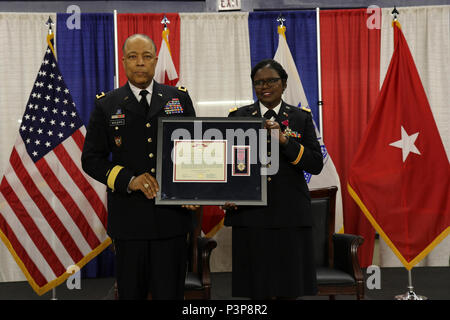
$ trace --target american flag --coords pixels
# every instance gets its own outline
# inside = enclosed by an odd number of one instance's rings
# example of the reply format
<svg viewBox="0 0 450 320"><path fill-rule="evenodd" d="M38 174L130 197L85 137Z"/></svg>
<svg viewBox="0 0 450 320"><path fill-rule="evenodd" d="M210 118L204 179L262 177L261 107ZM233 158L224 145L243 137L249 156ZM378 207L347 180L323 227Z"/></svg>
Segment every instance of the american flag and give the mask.
<svg viewBox="0 0 450 320"><path fill-rule="evenodd" d="M86 130L76 111L75 105L59 70L53 51L53 34L47 37L48 46L22 118L18 137L12 150L8 166L0 183L0 236L24 273L33 289L40 295L60 284L71 275L74 266L82 267L111 243L106 233L106 187L85 175L81 167L81 154Z"/></svg>

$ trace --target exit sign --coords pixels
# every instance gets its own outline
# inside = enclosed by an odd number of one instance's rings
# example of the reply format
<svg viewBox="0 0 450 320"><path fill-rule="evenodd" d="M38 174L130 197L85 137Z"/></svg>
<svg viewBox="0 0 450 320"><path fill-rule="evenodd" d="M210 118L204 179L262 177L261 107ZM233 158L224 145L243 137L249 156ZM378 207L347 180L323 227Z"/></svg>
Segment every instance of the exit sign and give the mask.
<svg viewBox="0 0 450 320"><path fill-rule="evenodd" d="M240 10L241 8L241 1L239 0L218 0L218 9L219 11L236 10Z"/></svg>

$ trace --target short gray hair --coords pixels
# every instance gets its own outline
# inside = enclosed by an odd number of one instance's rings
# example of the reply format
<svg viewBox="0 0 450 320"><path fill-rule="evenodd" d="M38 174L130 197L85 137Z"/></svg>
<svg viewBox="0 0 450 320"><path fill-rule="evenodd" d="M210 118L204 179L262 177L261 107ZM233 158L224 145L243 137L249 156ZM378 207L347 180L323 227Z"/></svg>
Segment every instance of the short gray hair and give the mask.
<svg viewBox="0 0 450 320"><path fill-rule="evenodd" d="M150 37L145 34L134 34L130 36L125 40L125 41L123 45L122 50L123 54L125 54L125 47L128 41L139 37L144 39L150 41L155 50L155 55L157 52L157 48L154 42Z"/></svg>

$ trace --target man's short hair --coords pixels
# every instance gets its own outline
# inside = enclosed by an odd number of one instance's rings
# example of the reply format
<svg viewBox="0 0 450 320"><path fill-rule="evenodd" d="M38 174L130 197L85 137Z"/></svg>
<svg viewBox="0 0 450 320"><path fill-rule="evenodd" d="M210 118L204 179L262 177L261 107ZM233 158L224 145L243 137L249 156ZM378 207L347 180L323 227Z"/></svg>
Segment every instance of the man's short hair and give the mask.
<svg viewBox="0 0 450 320"><path fill-rule="evenodd" d="M125 40L125 41L123 45L122 50L123 54L125 54L125 47L128 41L139 37L148 40L152 44L155 50L155 55L157 52L157 48L154 42L150 37L145 34L134 34L130 36Z"/></svg>

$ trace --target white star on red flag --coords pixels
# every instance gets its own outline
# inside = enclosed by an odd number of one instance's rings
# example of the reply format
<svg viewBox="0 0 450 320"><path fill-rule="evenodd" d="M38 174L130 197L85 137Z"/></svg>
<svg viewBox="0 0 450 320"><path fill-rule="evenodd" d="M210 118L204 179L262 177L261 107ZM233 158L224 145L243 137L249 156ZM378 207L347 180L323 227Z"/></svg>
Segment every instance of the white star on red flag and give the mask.
<svg viewBox="0 0 450 320"><path fill-rule="evenodd" d="M414 144L419 134L419 132L417 132L409 136L403 126L401 126L401 139L392 143L388 144L391 146L396 147L402 149L402 152L403 162L405 162L410 152L412 152L420 155L421 153L420 152Z"/></svg>

